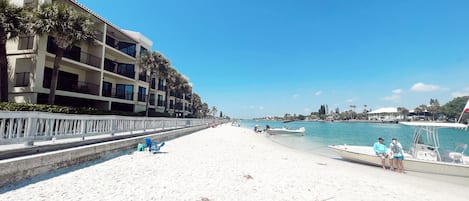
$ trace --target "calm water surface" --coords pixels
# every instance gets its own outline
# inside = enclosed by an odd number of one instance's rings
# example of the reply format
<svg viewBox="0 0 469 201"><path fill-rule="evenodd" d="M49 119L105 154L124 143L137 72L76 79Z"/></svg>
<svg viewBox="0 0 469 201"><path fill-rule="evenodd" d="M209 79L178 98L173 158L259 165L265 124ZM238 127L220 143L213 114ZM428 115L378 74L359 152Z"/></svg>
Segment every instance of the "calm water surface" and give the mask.
<svg viewBox="0 0 469 201"><path fill-rule="evenodd" d="M334 153L327 149L327 145L340 144L357 145L372 146L377 140L379 136L385 138L385 144L389 144L392 138L398 138L406 151L411 143L414 127L407 126L399 124L381 123L365 123L343 122L320 122L298 121L288 123L284 123L279 121L267 121L243 120L239 122L242 127L253 129L257 125L263 130L267 124L272 128L278 128L285 127L295 129L305 127L306 131L304 136L289 136L285 135L277 136L266 136L274 141L293 148L305 151L317 153L333 157L337 157ZM464 143L469 144L469 130L462 130L446 128L444 129L439 129L440 149L441 153L455 149L456 143Z"/></svg>

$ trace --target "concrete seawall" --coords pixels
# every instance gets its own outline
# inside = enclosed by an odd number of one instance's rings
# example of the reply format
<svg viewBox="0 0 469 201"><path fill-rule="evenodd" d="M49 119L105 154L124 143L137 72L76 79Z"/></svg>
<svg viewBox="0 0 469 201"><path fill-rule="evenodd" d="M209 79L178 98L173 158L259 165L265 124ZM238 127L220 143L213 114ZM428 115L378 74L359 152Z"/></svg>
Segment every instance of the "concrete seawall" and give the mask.
<svg viewBox="0 0 469 201"><path fill-rule="evenodd" d="M2 160L0 160L0 187L15 183L22 180L29 178L55 170L102 158L107 155L131 148L136 148L138 143L144 143L144 138L149 137L153 140L162 141L166 141L198 131L209 127L205 125L203 126L199 126L174 130L153 134L106 142L70 148L32 155L18 157Z"/></svg>

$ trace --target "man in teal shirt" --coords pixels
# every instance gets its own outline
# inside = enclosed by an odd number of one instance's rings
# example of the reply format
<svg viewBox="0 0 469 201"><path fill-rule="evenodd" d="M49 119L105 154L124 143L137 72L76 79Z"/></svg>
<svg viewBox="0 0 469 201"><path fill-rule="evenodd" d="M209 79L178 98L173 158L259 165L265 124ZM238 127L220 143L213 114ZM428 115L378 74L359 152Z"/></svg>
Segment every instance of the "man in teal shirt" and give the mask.
<svg viewBox="0 0 469 201"><path fill-rule="evenodd" d="M384 144L384 139L380 137L379 137L377 142L373 145L373 148L377 156L379 156L381 159L382 168L385 170L386 169L385 164L385 160L388 156L387 152L387 148Z"/></svg>

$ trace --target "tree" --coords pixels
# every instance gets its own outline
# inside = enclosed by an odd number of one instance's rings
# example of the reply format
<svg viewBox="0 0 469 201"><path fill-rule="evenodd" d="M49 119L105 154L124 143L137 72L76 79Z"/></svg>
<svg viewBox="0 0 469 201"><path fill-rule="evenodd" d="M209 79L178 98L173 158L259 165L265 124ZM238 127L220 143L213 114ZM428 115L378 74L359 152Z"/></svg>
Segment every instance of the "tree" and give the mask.
<svg viewBox="0 0 469 201"><path fill-rule="evenodd" d="M65 49L70 47L75 43L88 40L94 40L94 24L89 16L81 12L79 12L69 6L62 3L47 3L42 5L36 13L35 20L33 27L34 30L37 34L42 35L47 34L54 38L53 41L57 46L52 73L50 91L48 100L48 104L52 105L55 101L55 96L60 65Z"/></svg>
<svg viewBox="0 0 469 201"><path fill-rule="evenodd" d="M159 68L160 70L160 65L164 65L170 62L160 53L158 52L154 52L146 51L140 54L140 67L142 67L147 72L147 79L148 89L150 89L152 79L157 72L158 74ZM146 116L148 116L149 112L149 97L150 95L149 90L146 96Z"/></svg>
<svg viewBox="0 0 469 201"><path fill-rule="evenodd" d="M202 102L200 97L197 93L193 93L192 96L192 110L194 114L194 117L199 118L203 117L202 114Z"/></svg>
<svg viewBox="0 0 469 201"><path fill-rule="evenodd" d="M165 71L159 71L162 72L162 77L166 80L165 91L166 91L165 98L165 103L166 101L165 108L165 112L168 112L169 110L169 96L171 92L172 91L174 90L175 82L176 82L175 78L177 71L173 68L169 66L167 66L169 67L163 70Z"/></svg>
<svg viewBox="0 0 469 201"><path fill-rule="evenodd" d="M435 120L435 118L440 112L440 105L437 99L430 99L430 107L429 105L428 110L432 115L432 120Z"/></svg>
<svg viewBox="0 0 469 201"><path fill-rule="evenodd" d="M30 30L30 16L25 8L16 6L12 4L10 4L9 0L0 0L0 59L0 102L8 102L8 63L6 51L6 43L8 40L16 38L16 37L24 34L28 34Z"/></svg>
<svg viewBox="0 0 469 201"><path fill-rule="evenodd" d="M409 110L403 107L398 107L397 110L398 113L402 115L404 119L406 119L408 114L409 114Z"/></svg>
<svg viewBox="0 0 469 201"><path fill-rule="evenodd" d="M420 116L421 115L425 116L424 117L424 119L428 119L426 118L426 114L428 111L428 109L426 105L424 104L422 104L420 105L414 109L415 113Z"/></svg>
<svg viewBox="0 0 469 201"><path fill-rule="evenodd" d="M202 106L202 110L201 108L202 114L204 118L207 117L207 116L209 112L209 107L207 103L203 103Z"/></svg>
<svg viewBox="0 0 469 201"><path fill-rule="evenodd" d="M223 118L223 113L224 112L220 111L220 116L218 117Z"/></svg>
<svg viewBox="0 0 469 201"><path fill-rule="evenodd" d="M441 112L449 119L451 119L457 121L463 109L469 98L469 96L465 96L463 97L457 97L447 103L441 107ZM465 119L466 119L467 122L467 116L465 114L466 118L462 118Z"/></svg>

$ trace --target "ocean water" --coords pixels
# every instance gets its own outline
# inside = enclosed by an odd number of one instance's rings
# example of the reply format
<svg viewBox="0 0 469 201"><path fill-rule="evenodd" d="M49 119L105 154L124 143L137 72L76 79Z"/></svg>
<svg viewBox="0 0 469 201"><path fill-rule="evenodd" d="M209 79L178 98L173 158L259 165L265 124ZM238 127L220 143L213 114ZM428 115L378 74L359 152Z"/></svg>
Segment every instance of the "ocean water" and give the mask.
<svg viewBox="0 0 469 201"><path fill-rule="evenodd" d="M257 124L261 130L268 125L272 128L277 128L286 127L292 129L296 129L304 126L306 130L304 136L272 135L264 135L268 138L277 143L296 149L323 155L330 157L339 157L326 147L329 145L344 144L353 145L372 146L380 136L385 139L385 144L388 145L394 137L398 139L405 150L408 150L411 144L414 127L407 126L399 124L383 123L369 123L347 122L321 122L297 121L286 123L279 121L242 120L237 122L242 127L253 129ZM440 149L440 153L444 154L445 151L453 151L458 143L462 143L469 144L469 130L463 130L447 128L439 129ZM468 156L469 149L464 153Z"/></svg>

